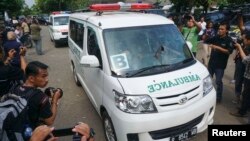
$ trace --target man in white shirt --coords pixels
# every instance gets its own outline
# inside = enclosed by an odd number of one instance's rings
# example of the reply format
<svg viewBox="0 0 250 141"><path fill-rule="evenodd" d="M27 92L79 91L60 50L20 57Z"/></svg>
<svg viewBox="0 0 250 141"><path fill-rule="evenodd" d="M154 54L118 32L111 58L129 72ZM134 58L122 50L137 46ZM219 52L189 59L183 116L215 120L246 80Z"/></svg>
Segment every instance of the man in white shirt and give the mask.
<svg viewBox="0 0 250 141"><path fill-rule="evenodd" d="M206 30L206 23L203 15L202 17L201 15L200 22L198 22L201 26L202 28L198 34L199 38L200 41L202 36L203 35L205 30Z"/></svg>

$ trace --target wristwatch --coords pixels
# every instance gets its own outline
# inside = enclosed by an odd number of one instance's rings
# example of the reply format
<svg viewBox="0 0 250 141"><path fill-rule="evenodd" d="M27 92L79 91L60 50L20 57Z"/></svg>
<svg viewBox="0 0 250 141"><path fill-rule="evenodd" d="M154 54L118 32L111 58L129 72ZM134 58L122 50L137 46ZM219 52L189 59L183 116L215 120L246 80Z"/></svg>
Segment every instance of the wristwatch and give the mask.
<svg viewBox="0 0 250 141"><path fill-rule="evenodd" d="M95 133L94 129L92 128L90 128L90 132L89 137L87 140L88 141L92 138L94 137Z"/></svg>

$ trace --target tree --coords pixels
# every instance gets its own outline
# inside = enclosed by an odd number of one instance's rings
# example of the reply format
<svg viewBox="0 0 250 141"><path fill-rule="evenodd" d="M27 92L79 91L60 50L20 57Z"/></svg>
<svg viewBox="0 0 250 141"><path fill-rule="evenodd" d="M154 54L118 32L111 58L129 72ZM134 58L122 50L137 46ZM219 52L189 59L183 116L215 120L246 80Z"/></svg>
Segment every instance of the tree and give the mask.
<svg viewBox="0 0 250 141"><path fill-rule="evenodd" d="M27 15L25 16L30 15L32 14L32 10L26 5L26 7L25 5L21 11L21 14L23 15Z"/></svg>
<svg viewBox="0 0 250 141"><path fill-rule="evenodd" d="M52 11L58 11L73 10L85 7L88 5L90 0L36 0L36 5L40 10L43 13L50 13Z"/></svg>
<svg viewBox="0 0 250 141"><path fill-rule="evenodd" d="M226 5L227 4L229 0L169 0L175 5L180 8L182 7L186 7L189 6L187 7L199 6L203 6L205 13L208 10L209 6L213 3L217 3L217 5L221 5L222 4ZM178 12L181 12L177 10L175 10Z"/></svg>
<svg viewBox="0 0 250 141"><path fill-rule="evenodd" d="M8 11L9 13L10 14L14 16L15 14L15 16L19 14L19 13L23 7L25 2L23 1L25 0L10 0L12 1L8 0L1 0L0 3L0 11Z"/></svg>
<svg viewBox="0 0 250 141"><path fill-rule="evenodd" d="M175 8L177 13L179 13L187 10L185 9L188 7L190 7L190 6L193 2L195 0L170 0L174 5Z"/></svg>

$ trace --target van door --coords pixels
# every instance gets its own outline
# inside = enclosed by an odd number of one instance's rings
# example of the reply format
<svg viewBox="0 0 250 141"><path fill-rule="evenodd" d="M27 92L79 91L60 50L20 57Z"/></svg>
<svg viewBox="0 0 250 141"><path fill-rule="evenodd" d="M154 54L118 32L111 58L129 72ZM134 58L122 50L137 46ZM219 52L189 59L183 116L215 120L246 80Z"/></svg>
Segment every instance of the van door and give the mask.
<svg viewBox="0 0 250 141"><path fill-rule="evenodd" d="M69 32L68 43L71 51L73 55L72 58L73 59L71 63L74 63L70 65L72 65L72 69L74 73L77 85L80 85L78 81L82 81L80 82L85 86L83 79L82 73L83 74L84 74L83 70L81 69L80 60L82 55L83 57L84 51L84 27L85 23L82 21L78 20L74 20L70 19L69 24Z"/></svg>
<svg viewBox="0 0 250 141"><path fill-rule="evenodd" d="M86 39L87 43L86 46L87 46L86 50L86 54L89 55L93 55L97 57L99 61L100 67L94 68L93 68L86 66L82 66L82 68L84 71L83 75L85 83L87 87L86 89L90 95L89 94L90 99L95 107L95 108L99 109L101 104L102 104L102 96L104 91L103 86L103 82L104 74L103 70L102 57L100 47L100 43L98 39L97 33L94 29L89 26L87 26L86 31L87 31L87 35Z"/></svg>

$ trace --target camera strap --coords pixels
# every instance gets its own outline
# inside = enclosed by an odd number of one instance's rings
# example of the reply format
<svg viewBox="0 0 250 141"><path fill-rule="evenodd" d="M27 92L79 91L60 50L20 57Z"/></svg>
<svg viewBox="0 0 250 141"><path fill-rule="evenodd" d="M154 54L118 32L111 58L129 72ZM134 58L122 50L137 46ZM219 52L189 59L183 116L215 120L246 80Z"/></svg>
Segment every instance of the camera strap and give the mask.
<svg viewBox="0 0 250 141"><path fill-rule="evenodd" d="M186 37L185 38L186 41L188 37L192 29L193 28L189 29L189 31Z"/></svg>

